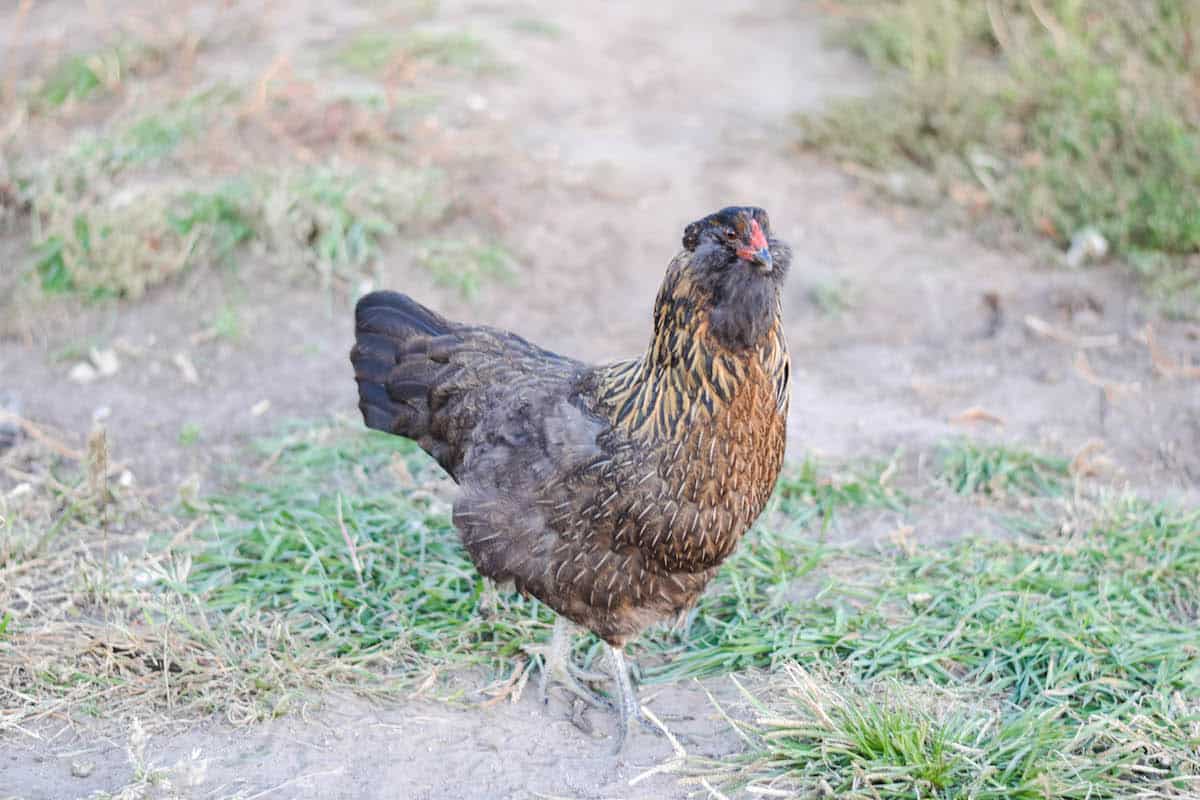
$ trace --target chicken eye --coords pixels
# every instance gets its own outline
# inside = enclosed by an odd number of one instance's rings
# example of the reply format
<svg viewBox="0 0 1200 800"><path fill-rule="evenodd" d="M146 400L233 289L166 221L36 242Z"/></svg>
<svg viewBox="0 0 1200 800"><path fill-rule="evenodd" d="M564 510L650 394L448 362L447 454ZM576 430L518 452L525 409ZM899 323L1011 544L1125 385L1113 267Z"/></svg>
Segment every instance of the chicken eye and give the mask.
<svg viewBox="0 0 1200 800"><path fill-rule="evenodd" d="M738 235L734 230L729 229L724 231L725 238L729 241L734 241L738 239Z"/></svg>

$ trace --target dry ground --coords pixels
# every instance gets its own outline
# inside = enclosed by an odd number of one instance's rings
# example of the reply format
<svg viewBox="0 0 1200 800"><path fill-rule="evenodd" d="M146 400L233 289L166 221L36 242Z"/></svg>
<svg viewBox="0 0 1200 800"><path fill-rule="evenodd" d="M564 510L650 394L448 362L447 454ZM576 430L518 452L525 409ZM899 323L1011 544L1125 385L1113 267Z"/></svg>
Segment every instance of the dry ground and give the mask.
<svg viewBox="0 0 1200 800"><path fill-rule="evenodd" d="M766 0L750 4L442 2L427 26L476 34L509 65L495 75L420 75L442 98L412 124L412 145L451 176L455 209L444 226L496 236L516 260L513 276L486 284L470 301L416 269L403 239L391 242L371 283L410 292L450 315L504 326L564 353L593 359L630 353L646 340L654 291L686 222L723 205L749 202L769 209L775 229L797 252L784 306L794 364L790 454L816 453L835 461L888 457L898 447L917 459L959 434L1013 442L1069 457L1097 441L1104 481L1192 505L1200 495L1200 387L1172 370L1200 351L1197 326L1158 318L1123 276L1111 269L1067 270L1045 251L987 249L967 233L943 230L936 215L876 200L876 189L795 148L791 114L818 108L832 95L869 90L874 80L866 67L824 43L824 19L816 5ZM316 279L251 267L196 271L134 302L98 305L59 301L9 317L0 347L0 390L16 393L25 416L83 438L99 410L116 453L159 504L172 503L181 482L230 480L216 465L239 461L246 442L272 432L280 421L352 412L355 401L348 363L353 299L366 284L347 280L318 287ZM170 765L197 748L209 763L196 798L243 792L252 797L674 797L690 791L659 775L631 788L627 780L671 755L668 742L644 736L622 760L528 698L484 710L414 701L388 707L342 698L244 732L208 720L150 739L147 761ZM158 2L120 10L149 28L204 28L211 39L189 78L252 83L282 57L300 80L327 68L326 56L365 26L406 26L406 16L381 3L272 3L263 13L243 5ZM6 732L0 740L0 796L60 798L119 788L129 779L124 726L102 730L63 721L29 736ZM32 71L49 50L80 48L112 21L99 6L36 2L8 62ZM649 701L701 753L728 752L739 745L695 685L672 685ZM120 371L84 387L67 378L76 351L123 342ZM970 508L933 516L915 535L928 541L978 526ZM236 339L206 336L220 307L235 305L243 330ZM26 231L14 229L0 245L9 272L25 251ZM200 379L190 384L171 359L186 352ZM88 778L71 777L72 761L96 764ZM0 11L0 32L14 28L16 11ZM717 682L717 694L737 705L728 682ZM279 146L299 148L307 131L298 131ZM195 445L180 444L188 426L199 435Z"/></svg>

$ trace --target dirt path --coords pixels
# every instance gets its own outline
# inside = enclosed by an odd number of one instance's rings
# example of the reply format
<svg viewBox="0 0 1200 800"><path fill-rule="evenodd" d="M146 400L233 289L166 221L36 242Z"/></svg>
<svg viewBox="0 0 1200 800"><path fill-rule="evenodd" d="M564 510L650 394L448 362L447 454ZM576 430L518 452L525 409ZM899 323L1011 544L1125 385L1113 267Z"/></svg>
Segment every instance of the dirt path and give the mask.
<svg viewBox="0 0 1200 800"><path fill-rule="evenodd" d="M561 352L592 358L628 354L647 340L652 299L685 222L726 204L753 203L770 209L774 227L797 251L785 308L793 357L792 453L818 452L835 460L886 456L900 445L917 454L958 433L995 437L1070 455L1092 439L1102 440L1112 463L1108 478L1195 501L1200 477L1200 395L1196 383L1157 374L1138 332L1152 320L1163 349L1176 359L1198 350L1194 327L1149 318L1135 292L1111 271L1071 272L1040 268L1033 256L988 250L965 234L939 234L929 214L882 204L828 163L795 152L789 115L871 85L864 66L825 46L818 9L782 0L764 0L745 10L721 3L442 4L435 24L474 31L515 65L515 77L449 87L439 142L471 160L470 212L497 227L522 264L516 281L487 288L473 304L413 272L401 251L388 260L380 283L421 296L448 314L508 327ZM32 324L30 341L0 341L0 389L15 385L29 415L70 431L86 432L97 409L105 409L116 450L130 459L141 482L162 487L165 499L188 473L204 474L283 420L354 411L348 363L351 297L306 289L244 286L211 275L194 282L186 296L163 291L134 306ZM671 755L668 743L647 735L621 760L530 698L484 711L411 703L392 708L339 700L326 709L235 734L216 722L150 742L149 761L166 765L197 748L209 763L195 796L316 797L676 797L686 792L662 775L630 789L627 779ZM118 740L102 744L70 731L41 743L0 743L1 795L54 799L117 786L130 774ZM291 48L301 68L320 63L305 50L327 45L370 18L363 9L296 5L272 11L257 60L269 61L269 45ZM650 705L674 718L698 753L725 752L738 745L695 686L669 686ZM79 339L129 342L146 350L115 377L80 390L49 355ZM249 331L240 343L194 343L193 337L230 293L239 295ZM169 358L181 349L190 352L202 377L199 386L183 385ZM812 298L831 286L853 306L834 316ZM963 427L949 421L973 406L1003 421ZM513 19L537 19L559 34L537 37L512 26ZM190 422L204 432L200 449L179 447L179 430ZM87 779L70 778L70 762L85 759L100 765ZM261 400L270 400L270 414L250 413ZM1105 346L1080 349L1087 335Z"/></svg>

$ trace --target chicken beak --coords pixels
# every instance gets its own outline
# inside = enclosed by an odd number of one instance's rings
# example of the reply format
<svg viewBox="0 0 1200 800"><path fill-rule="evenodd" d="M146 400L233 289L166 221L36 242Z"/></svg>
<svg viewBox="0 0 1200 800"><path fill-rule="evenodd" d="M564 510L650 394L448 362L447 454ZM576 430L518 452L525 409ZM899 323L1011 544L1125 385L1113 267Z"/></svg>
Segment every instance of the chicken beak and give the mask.
<svg viewBox="0 0 1200 800"><path fill-rule="evenodd" d="M759 271L763 273L769 273L773 267L772 257L768 248L764 247L752 253L749 260L756 265Z"/></svg>

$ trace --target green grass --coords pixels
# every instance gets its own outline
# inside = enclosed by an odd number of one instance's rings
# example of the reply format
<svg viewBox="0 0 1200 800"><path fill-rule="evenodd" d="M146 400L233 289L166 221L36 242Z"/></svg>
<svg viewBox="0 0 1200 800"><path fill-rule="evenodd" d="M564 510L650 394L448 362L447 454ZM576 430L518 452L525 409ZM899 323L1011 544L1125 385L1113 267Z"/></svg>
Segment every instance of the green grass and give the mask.
<svg viewBox="0 0 1200 800"><path fill-rule="evenodd" d="M856 304L854 288L845 280L837 281L830 281L815 282L808 292L810 299L822 314L831 318L838 318L853 310Z"/></svg>
<svg viewBox="0 0 1200 800"><path fill-rule="evenodd" d="M953 491L959 494L976 494L997 495L1014 494L1060 496L1066 489L1069 477L1067 460L1000 445L984 445L967 441L961 441L944 449L941 471L943 478Z"/></svg>
<svg viewBox="0 0 1200 800"><path fill-rule="evenodd" d="M236 305L226 303L219 307L213 317L211 325L212 329L217 336L229 342L237 342L243 339L245 332L245 323Z"/></svg>
<svg viewBox="0 0 1200 800"><path fill-rule="evenodd" d="M139 297L147 290L184 267L188 261L191 244L166 224L171 200L153 189L140 194L129 203L118 203L109 198L93 199L71 193L70 185L60 184L33 199L37 219L33 244L34 260L33 269L42 290L47 293L76 292L91 298L120 297Z"/></svg>
<svg viewBox="0 0 1200 800"><path fill-rule="evenodd" d="M386 248L404 238L418 254L415 265L468 297L476 296L489 281L510 276L514 261L500 244L449 239L440 228L453 201L451 183L439 169L428 167L403 132L440 101L427 80L400 94L380 91L352 111L356 119L370 117L341 153L328 152L323 135L301 166L286 148L265 161L253 144L279 139L277 124L299 131L327 123L325 110L347 113L341 102L323 98L238 104L238 87L208 86L181 98L168 86L138 84L147 64L167 56L148 47L126 44L67 58L20 99L35 112L12 139L3 185L14 197L7 207L29 232L30 258L11 272L11 290L32 303L44 295L71 294L91 300L135 300L193 270L264 262L275 271L314 270L323 286L374 278ZM466 33L423 28L393 33L372 31L351 40L335 57L350 68L374 73L397 59L422 65L421 75L473 77L496 71L501 64L488 44ZM38 148L47 110L128 88L132 103L95 103L88 123L69 124L68 137L46 136L49 152ZM419 4L403 13L412 20L429 16L433 7ZM245 154L228 145L241 136L250 143Z"/></svg>
<svg viewBox="0 0 1200 800"><path fill-rule="evenodd" d="M374 432L317 443L303 436L279 445L278 470L270 482L249 485L236 494L209 499L206 507L216 521L203 538L209 543L194 556L185 591L222 616L279 615L288 621L292 634L322 648L333 657L365 657L385 649L415 672L437 666L483 665L498 670L517 654L522 643L535 640L548 630L549 613L533 601L510 597L502 614L481 614L482 581L459 545L449 520L447 504L425 492L397 491L392 483L396 474L420 476L436 468L410 444Z"/></svg>
<svg viewBox="0 0 1200 800"><path fill-rule="evenodd" d="M788 470L769 509L699 602L684 631L648 631L631 650L648 684L763 669L784 685L762 690L758 718L736 723L748 749L718 762L690 759L686 768L724 786L867 798L950 798L1186 796L1200 761L1200 512L1164 508L1126 497L1069 509L1069 519L1030 523L1031 534L1014 540L964 539L929 548L862 550L825 542L820 530L832 516L866 508L906 514L919 529L924 508L889 486L896 465L833 472L809 461ZM456 539L439 469L409 442L342 425L293 429L258 447L259 466L237 472L224 490L192 505L150 541L144 555L110 566L78 556L100 535L83 533L98 516L85 480L62 473L11 544L0 543L9 564L48 558L46 568L18 572L10 597L27 597L28 581L50 582L71 603L16 604L0 646L0 666L20 676L16 690L92 709L172 707L198 713L220 709L238 723L290 712L310 691L340 688L395 695L418 684L445 697L459 696L464 684L444 677L468 669L474 687L522 668L524 645L546 639L553 617L540 603L511 594L493 600ZM982 454L989 467L959 470L987 503L989 487L1044 493L1040 469L1058 475L1054 462L966 444L955 452ZM136 516L117 486L106 514L116 531L136 528ZM596 641L580 642L583 659L599 655ZM81 624L88 632L83 651L70 644ZM95 647L112 648L109 661L89 660ZM171 681L160 680L161 664L173 664ZM64 555L55 540L82 543ZM64 611L83 608L94 625ZM48 535L37 520L59 520ZM944 497L958 486L938 482Z"/></svg>
<svg viewBox="0 0 1200 800"><path fill-rule="evenodd" d="M208 499L204 507L215 519L202 537L208 544L192 556L186 593L223 615L279 614L288 620L291 633L340 656L367 657L386 647L420 673L436 667L481 666L501 672L527 643L546 636L553 616L537 602L514 595L504 597L499 612L483 609L484 585L458 542L445 503L423 489L397 490L397 480L419 487L439 470L411 443L381 434L328 430L291 436L264 446L276 464L270 481L243 485L237 493ZM684 656L671 661L672 677L713 673L763 664L772 658L773 639L760 640L753 652L721 637L721 631L737 631L743 603L761 595L776 597L823 562L825 552L763 530L737 558L730 578L737 587L702 606ZM871 506L900 508L902 500L871 477L824 480L813 462L807 462L782 482L777 503L780 512L805 523L826 520L838 509ZM675 655L682 645L672 633L649 642L646 654ZM586 649L596 655L594 638ZM716 638L702 645L711 631Z"/></svg>
<svg viewBox="0 0 1200 800"><path fill-rule="evenodd" d="M253 187L244 181L230 181L209 191L186 191L174 198L166 214L166 224L180 237L191 238L208 258L216 260L228 260L240 246L256 237L257 222Z"/></svg>
<svg viewBox="0 0 1200 800"><path fill-rule="evenodd" d="M123 56L118 49L111 49L89 55L69 55L62 59L49 73L34 98L37 104L45 108L56 108L69 102L85 100L113 83L122 71Z"/></svg>
<svg viewBox="0 0 1200 800"><path fill-rule="evenodd" d="M818 148L876 170L914 170L935 176L944 195L964 188L1026 231L1065 245L1075 233L1090 226L1100 230L1128 265L1151 280L1172 311L1194 315L1200 308L1200 200L1192 189L1200 180L1200 105L1191 86L1200 74L1200 63L1190 42L1200 36L1200 13L1181 0L1147 3L1113 0L1100 12L1079 1L976 3L953 0L859 0L848 7L860 19L845 33L845 41L881 67L898 71L903 77L876 97L844 101L804 122L804 140Z"/></svg>
<svg viewBox="0 0 1200 800"><path fill-rule="evenodd" d="M502 65L493 51L484 41L464 32L411 31L403 35L368 30L349 41L336 55L336 61L347 68L363 73L374 74L405 59L412 59L470 75L480 75L501 71Z"/></svg>
<svg viewBox="0 0 1200 800"><path fill-rule="evenodd" d="M75 292L89 298L136 298L195 264L228 260L240 245L255 237L255 222L249 185L238 180L204 190L176 190L169 186L144 186L123 196L101 195L71 180L52 178L38 189L33 201L37 222L33 236L33 272L45 293Z"/></svg>
<svg viewBox="0 0 1200 800"><path fill-rule="evenodd" d="M444 215L448 204L441 174L430 170L396 170L383 177L342 169L324 168L279 177L261 200L265 225L270 231L269 242L272 249L284 254L293 253L324 277L360 272L378 256L383 242L438 220Z"/></svg>
<svg viewBox="0 0 1200 800"><path fill-rule="evenodd" d="M1036 797L1045 788L1055 797L1121 796L1121 786L1176 786L1167 781L1199 767L1190 720L1200 707L1200 515L1158 508L1132 500L1113 502L1084 529L1068 537L1053 527L1022 541L967 540L911 555L870 555L814 543L814 526L836 510L867 506L898 509L902 501L874 477L824 481L811 463L791 473L779 488L773 522L753 530L700 602L685 634L659 630L644 637L634 649L647 681L670 681L759 668L779 671L794 663L840 677L824 694L817 728L808 700L774 709L775 722L746 729L755 747L732 766L739 781L785 779L813 789L821 781L847 793L865 773L881 797ZM416 673L473 666L503 675L523 644L546 636L551 617L538 603L510 596L490 612L482 608L483 586L458 544L443 503L421 490L396 491L397 480L420 486L434 468L410 446L372 434L321 440L292 439L277 448L274 480L210 502L216 522L193 560L185 592L223 617L281 616L293 636L333 658L363 659L388 651ZM951 698L939 705L920 698L932 692ZM1041 488L1002 470L1018 487ZM583 655L598 654L593 640Z"/></svg>
<svg viewBox="0 0 1200 800"><path fill-rule="evenodd" d="M1068 537L1049 532L1025 542L963 541L936 552L843 564L845 557L808 551L802 543L785 547L785 564L809 566L815 558L832 574L810 601L788 602L772 576L788 574L760 554L778 549L778 540L761 537L737 554L702 603L692 635L662 674L672 678L721 672L728 666L782 668L792 663L833 676L819 685L797 667L799 690L763 709L764 722L747 727L751 750L723 767L729 781L815 792L828 785L838 797L1126 797L1137 787L1185 798L1200 772L1200 607L1200 513L1173 512L1130 500L1113 503L1085 532Z"/></svg>
<svg viewBox="0 0 1200 800"><path fill-rule="evenodd" d="M268 258L291 267L308 266L324 278L360 274L371 266L385 243L415 227L431 224L444 215L447 203L440 174L426 170L393 170L376 177L332 167L288 173L252 173L240 179L216 181L196 177L176 182L126 183L120 169L108 161L77 168L56 165L39 175L28 191L34 215L32 273L45 293L74 292L90 298L137 298L191 267L215 264L236 264L249 243L260 243ZM478 250L466 254L461 278L465 292L501 272L491 251Z"/></svg>
<svg viewBox="0 0 1200 800"><path fill-rule="evenodd" d="M99 65L89 62L88 58L76 55L62 60L49 74L44 85L39 93L39 100L47 106L57 107L72 99L84 99L103 86Z"/></svg>
<svg viewBox="0 0 1200 800"><path fill-rule="evenodd" d="M554 40L561 39L564 35L563 29L557 24L549 20L537 17L519 17L512 20L509 24L513 30L530 36Z"/></svg>
<svg viewBox="0 0 1200 800"><path fill-rule="evenodd" d="M201 427L197 423L189 422L181 426L178 437L178 441L181 446L188 447L194 445L200 441L202 433Z"/></svg>
<svg viewBox="0 0 1200 800"><path fill-rule="evenodd" d="M30 99L36 110L47 111L91 99L98 95L118 89L131 73L160 58L161 54L153 48L133 42L124 42L117 45L106 47L90 53L74 53L66 55L53 66L31 93Z"/></svg>
<svg viewBox="0 0 1200 800"><path fill-rule="evenodd" d="M237 92L227 87L216 86L192 94L181 100L168 103L162 107L129 118L117 117L98 132L82 132L60 157L72 169L83 176L101 174L115 175L126 169L143 166L162 166L162 162L174 155L181 145L199 137L221 112L238 98Z"/></svg>
<svg viewBox="0 0 1200 800"><path fill-rule="evenodd" d="M896 469L892 464L879 465L851 473L841 472L830 472L811 457L798 464L787 466L779 478L776 488L778 513L794 524L805 525L814 520L819 520L827 528L838 510L869 507L903 510L909 499L901 492L887 485L887 474Z"/></svg>
<svg viewBox="0 0 1200 800"><path fill-rule="evenodd" d="M865 685L792 666L787 669L786 696L759 708L764 717L756 724L743 726L750 748L740 757L699 765L696 771L713 782L753 794L909 800L920 798L1023 800L1194 796L1200 766L1187 714L1175 713L1172 719L1152 711L1133 714L1129 720L1103 713L1081 714L1062 708L1023 709L968 695L886 681Z"/></svg>
<svg viewBox="0 0 1200 800"><path fill-rule="evenodd" d="M337 61L347 68L366 73L378 72L395 60L399 51L397 39L393 34L374 31L369 31L360 34L341 48L337 55Z"/></svg>
<svg viewBox="0 0 1200 800"><path fill-rule="evenodd" d="M514 261L510 254L499 245L491 244L482 244L456 239L426 241L417 254L417 262L420 267L430 272L438 284L453 288L468 299L476 298L484 286L493 281L510 279L514 273Z"/></svg>

